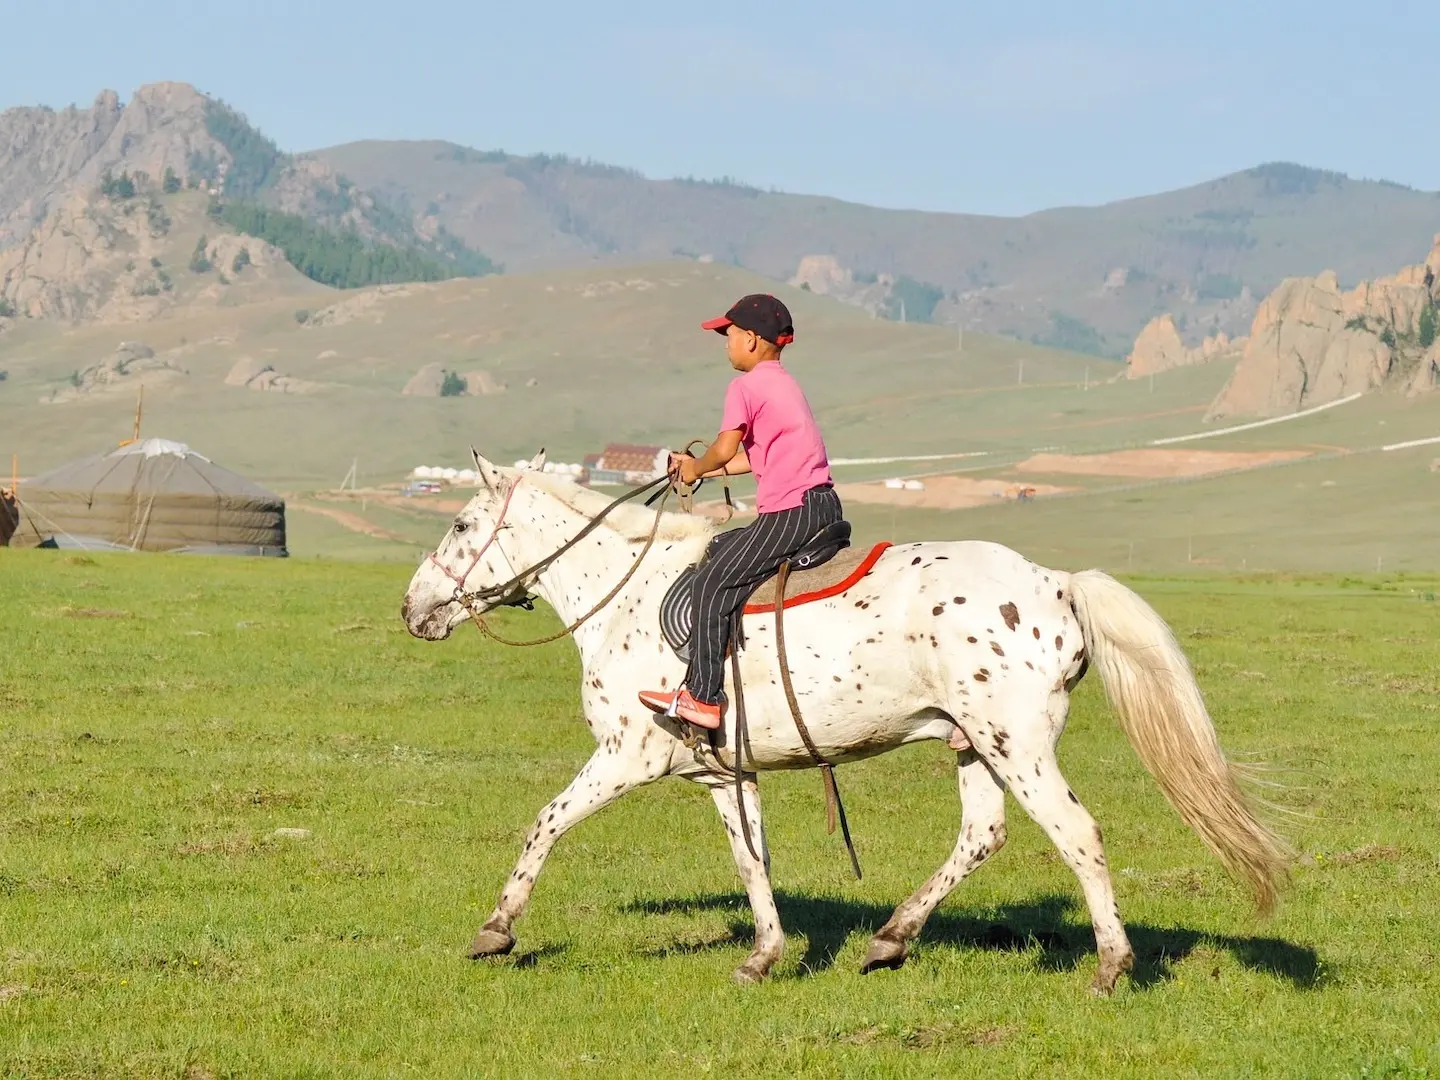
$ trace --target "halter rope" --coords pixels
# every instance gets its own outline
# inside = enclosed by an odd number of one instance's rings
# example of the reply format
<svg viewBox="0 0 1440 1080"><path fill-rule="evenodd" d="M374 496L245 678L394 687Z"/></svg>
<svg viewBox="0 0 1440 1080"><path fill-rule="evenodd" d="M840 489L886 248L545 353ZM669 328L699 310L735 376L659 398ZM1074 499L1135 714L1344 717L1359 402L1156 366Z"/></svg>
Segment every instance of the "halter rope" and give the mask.
<svg viewBox="0 0 1440 1080"><path fill-rule="evenodd" d="M578 533L549 556L502 584L467 592L463 583L479 564L485 553L504 528L511 501L523 478L518 477L507 493L491 535L473 558L463 574L457 575L439 562L438 549L427 557L457 586L452 599L464 608L482 634L501 644L514 647L528 647L551 643L574 632L611 602L632 578L653 545L673 486L668 486L660 493L652 526L644 546L620 581L595 605L578 619L561 630L541 638L525 641L516 641L500 636L485 622L484 615L497 606L532 606L527 594L531 584L547 569L598 527L615 508L663 484L671 485L673 479L667 474L633 489L611 502ZM477 602L491 602L491 608L482 611Z"/></svg>

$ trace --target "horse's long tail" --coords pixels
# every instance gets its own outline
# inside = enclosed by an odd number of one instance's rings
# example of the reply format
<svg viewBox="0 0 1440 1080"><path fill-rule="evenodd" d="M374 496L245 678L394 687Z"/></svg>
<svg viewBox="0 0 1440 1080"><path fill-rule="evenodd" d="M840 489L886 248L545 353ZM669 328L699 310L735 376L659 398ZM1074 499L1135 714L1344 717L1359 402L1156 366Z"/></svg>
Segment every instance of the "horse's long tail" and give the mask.
<svg viewBox="0 0 1440 1080"><path fill-rule="evenodd" d="M1141 597L1102 571L1090 570L1071 575L1072 598L1091 662L1099 671L1108 697L1132 746L1175 810L1235 877L1247 884L1262 914L1273 909L1293 855L1286 842L1262 821L1238 783L1235 767L1226 759L1187 660L1167 624Z"/></svg>

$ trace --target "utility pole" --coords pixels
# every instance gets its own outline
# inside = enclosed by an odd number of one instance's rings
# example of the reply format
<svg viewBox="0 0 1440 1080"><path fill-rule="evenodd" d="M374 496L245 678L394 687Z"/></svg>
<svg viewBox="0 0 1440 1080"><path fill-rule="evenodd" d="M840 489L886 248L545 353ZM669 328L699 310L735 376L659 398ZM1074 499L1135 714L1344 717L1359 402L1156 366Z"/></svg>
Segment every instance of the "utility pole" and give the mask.
<svg viewBox="0 0 1440 1080"><path fill-rule="evenodd" d="M963 353L963 326L957 318L957 353Z"/></svg>
<svg viewBox="0 0 1440 1080"><path fill-rule="evenodd" d="M1023 377L1024 359L1023 357L1018 360L1017 381L1017 385L1023 385Z"/></svg>
<svg viewBox="0 0 1440 1080"><path fill-rule="evenodd" d="M1083 390L1088 393L1089 378L1088 380L1089 370L1088 364L1085 369Z"/></svg>

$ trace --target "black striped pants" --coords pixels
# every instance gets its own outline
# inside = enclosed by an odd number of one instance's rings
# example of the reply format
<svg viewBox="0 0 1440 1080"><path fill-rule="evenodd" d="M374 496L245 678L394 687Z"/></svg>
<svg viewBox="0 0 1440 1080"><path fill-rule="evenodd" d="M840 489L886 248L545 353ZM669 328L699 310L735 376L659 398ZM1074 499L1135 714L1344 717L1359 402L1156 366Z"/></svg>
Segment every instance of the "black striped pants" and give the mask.
<svg viewBox="0 0 1440 1080"><path fill-rule="evenodd" d="M773 513L762 513L749 525L730 534L698 568L693 583L693 628L690 644L690 663L685 686L697 701L713 704L723 700L724 664L732 617L758 585L774 575L782 562L798 553L820 530L843 519L841 502L832 485L807 490L801 506Z"/></svg>

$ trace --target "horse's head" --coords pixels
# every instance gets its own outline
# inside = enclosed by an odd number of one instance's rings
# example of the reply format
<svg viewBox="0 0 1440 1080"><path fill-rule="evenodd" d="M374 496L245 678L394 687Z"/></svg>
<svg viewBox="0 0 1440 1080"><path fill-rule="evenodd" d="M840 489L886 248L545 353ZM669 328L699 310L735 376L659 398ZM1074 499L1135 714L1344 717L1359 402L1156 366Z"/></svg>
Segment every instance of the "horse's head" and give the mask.
<svg viewBox="0 0 1440 1080"><path fill-rule="evenodd" d="M434 552L427 556L413 576L403 600L401 614L411 635L427 640L442 640L469 615L457 598L461 592L473 593L504 585L523 567L512 566L497 539L508 526L507 513L521 472L495 466L472 450L480 482L479 489L455 518ZM472 600L473 606L482 613L517 597L499 595ZM528 467L539 471L544 465L544 451L539 452ZM523 587L516 588L523 596Z"/></svg>

